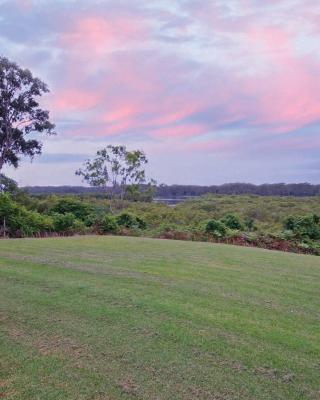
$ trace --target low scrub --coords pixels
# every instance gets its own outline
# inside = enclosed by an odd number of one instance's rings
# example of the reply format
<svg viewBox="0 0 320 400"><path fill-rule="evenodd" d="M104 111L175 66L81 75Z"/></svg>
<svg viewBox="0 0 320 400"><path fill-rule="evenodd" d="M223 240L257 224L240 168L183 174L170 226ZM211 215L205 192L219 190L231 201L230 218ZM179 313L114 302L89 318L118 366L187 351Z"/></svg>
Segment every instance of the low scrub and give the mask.
<svg viewBox="0 0 320 400"><path fill-rule="evenodd" d="M30 236L64 235L85 234L111 234L133 236L141 236L170 239L217 242L313 254L320 254L320 218L316 213L286 215L284 219L280 215L273 216L277 221L277 225L269 222L271 210L267 215L265 209L247 210L241 214L239 206L234 202L239 202L239 197L230 197L222 203L221 196L214 198L207 197L182 204L175 207L152 203L131 203L127 202L120 207L114 204L114 214L110 213L108 199L84 198L73 196L58 197L50 196L40 199L21 194L0 194L0 212L1 236L17 237ZM248 205L256 203L256 198L246 197ZM227 212L222 213L220 209L221 203ZM245 206L241 203L241 210Z"/></svg>
<svg viewBox="0 0 320 400"><path fill-rule="evenodd" d="M14 202L8 194L0 194L0 218L2 222L2 236L17 237L31 236L45 232L50 232L54 230L54 226L53 219L49 216L40 214L34 211L28 210L25 207Z"/></svg>

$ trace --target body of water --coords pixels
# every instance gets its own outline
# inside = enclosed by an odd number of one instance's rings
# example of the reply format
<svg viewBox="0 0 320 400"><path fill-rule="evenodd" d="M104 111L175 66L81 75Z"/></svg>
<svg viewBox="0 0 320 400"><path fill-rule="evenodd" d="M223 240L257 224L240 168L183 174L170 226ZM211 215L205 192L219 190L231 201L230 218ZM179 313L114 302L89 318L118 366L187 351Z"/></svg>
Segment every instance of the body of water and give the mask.
<svg viewBox="0 0 320 400"><path fill-rule="evenodd" d="M175 205L182 202L192 199L198 198L200 196L181 196L179 197L164 198L158 197L154 198L154 202L159 203L161 203L169 205Z"/></svg>

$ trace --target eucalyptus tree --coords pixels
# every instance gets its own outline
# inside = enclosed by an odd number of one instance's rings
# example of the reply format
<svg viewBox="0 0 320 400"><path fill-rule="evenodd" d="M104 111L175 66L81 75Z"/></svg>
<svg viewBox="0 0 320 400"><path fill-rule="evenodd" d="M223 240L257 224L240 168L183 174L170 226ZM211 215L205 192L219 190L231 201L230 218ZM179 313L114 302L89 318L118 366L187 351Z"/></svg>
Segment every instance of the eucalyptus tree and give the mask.
<svg viewBox="0 0 320 400"><path fill-rule="evenodd" d="M122 145L116 146L110 145L97 151L95 158L86 160L82 167L76 171L76 175L81 176L86 183L93 187L99 187L104 189L104 191L110 195L110 207L112 210L112 201L116 198L123 200L125 195L131 188L143 185L146 181L146 175L144 167L148 162L147 158L144 152L139 150L128 151L126 147Z"/></svg>
<svg viewBox="0 0 320 400"><path fill-rule="evenodd" d="M41 154L42 148L42 143L37 138L38 133L54 134L54 124L50 122L48 111L41 108L39 104L39 98L45 93L49 92L47 85L39 79L33 76L29 70L20 67L6 58L0 56L0 173L4 165L10 165L16 168L18 167L22 156L26 156L32 158L36 155Z"/></svg>

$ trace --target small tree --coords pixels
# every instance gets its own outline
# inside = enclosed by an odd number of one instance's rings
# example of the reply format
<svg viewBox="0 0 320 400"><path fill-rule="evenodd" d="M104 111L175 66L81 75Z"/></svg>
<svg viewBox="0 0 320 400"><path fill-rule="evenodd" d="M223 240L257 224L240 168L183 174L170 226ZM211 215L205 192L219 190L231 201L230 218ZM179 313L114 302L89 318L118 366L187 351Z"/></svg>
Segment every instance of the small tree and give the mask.
<svg viewBox="0 0 320 400"><path fill-rule="evenodd" d="M42 143L35 139L29 136L35 133L41 133L54 134L54 126L49 120L49 112L40 108L37 98L49 91L45 83L34 77L29 70L22 69L16 64L10 61L6 58L0 57L0 172L5 164L12 165L17 169L21 156L28 156L32 158L36 155L41 154L42 147Z"/></svg>
<svg viewBox="0 0 320 400"><path fill-rule="evenodd" d="M86 160L82 168L76 171L76 175L81 176L85 182L94 187L100 187L110 194L110 207L112 210L112 200L118 196L122 201L126 193L130 188L139 186L146 182L146 176L144 166L148 161L144 152L139 150L128 151L125 146L114 146L110 145L105 148L97 151L96 156L93 160Z"/></svg>

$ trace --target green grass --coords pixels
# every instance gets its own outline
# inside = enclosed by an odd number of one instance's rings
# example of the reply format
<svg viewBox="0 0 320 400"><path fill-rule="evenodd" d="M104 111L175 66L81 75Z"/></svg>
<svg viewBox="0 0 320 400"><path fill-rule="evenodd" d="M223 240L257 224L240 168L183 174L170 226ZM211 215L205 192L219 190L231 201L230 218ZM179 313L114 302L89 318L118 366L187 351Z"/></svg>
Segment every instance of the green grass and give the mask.
<svg viewBox="0 0 320 400"><path fill-rule="evenodd" d="M1 353L0 398L25 400L138 399L212 399L216 400L285 399L320 399L320 258L232 246L121 237L73 237L75 238L6 240L0 241L0 349Z"/></svg>

